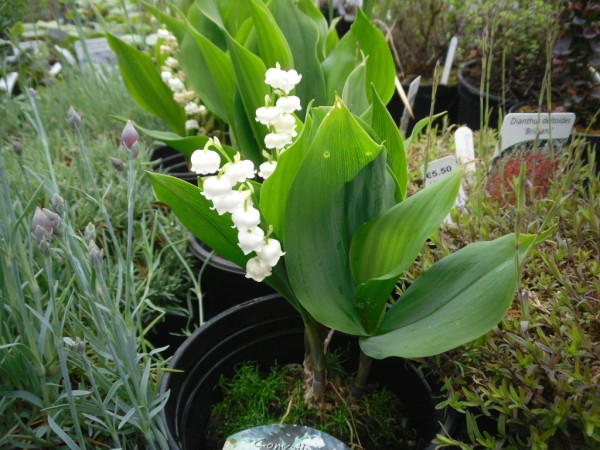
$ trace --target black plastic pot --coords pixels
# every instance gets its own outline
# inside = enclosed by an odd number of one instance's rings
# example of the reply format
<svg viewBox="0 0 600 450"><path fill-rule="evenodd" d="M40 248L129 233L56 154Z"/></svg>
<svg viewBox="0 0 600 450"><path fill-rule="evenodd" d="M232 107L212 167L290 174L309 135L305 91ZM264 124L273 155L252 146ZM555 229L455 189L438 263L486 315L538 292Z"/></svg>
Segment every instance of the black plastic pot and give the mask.
<svg viewBox="0 0 600 450"><path fill-rule="evenodd" d="M279 364L300 363L304 357L303 335L303 324L298 313L280 296L272 295L240 304L212 319L199 329L178 349L171 362L171 368L177 370L166 373L161 386L161 393L170 391L169 399L161 414L166 425L167 435L171 449L195 449L213 450L206 447L204 441L204 431L209 417L211 406L220 400L220 392L214 389L221 375L232 376L237 364L244 361L255 361L266 371L277 360ZM381 361L374 361L371 377L395 392L408 407L412 422L428 442L444 428L450 431L455 427L454 415L445 410L435 410L438 392L421 376L413 364L400 358L389 358ZM356 338L336 332L329 348L350 348L351 355L357 358L358 348ZM431 450L436 446L428 445L424 449ZM349 362L356 367L356 360Z"/></svg>
<svg viewBox="0 0 600 450"><path fill-rule="evenodd" d="M503 106L501 97L490 93L481 92L479 85L475 86L468 80L466 75L467 71L481 62L478 60L471 60L462 65L457 72L459 82L458 87L458 101L457 124L467 126L473 130L479 130L481 127L481 108L480 99L483 98L485 108L485 102L488 102L490 113L489 122L489 127L498 129L500 116L499 112L501 107L510 107L515 102L508 102L509 104Z"/></svg>
<svg viewBox="0 0 600 450"><path fill-rule="evenodd" d="M184 155L181 153L168 146L160 146L153 149L151 153L152 168L156 171L168 174L191 183L197 185L197 179L198 175L190 171L188 167L188 163Z"/></svg>
<svg viewBox="0 0 600 450"><path fill-rule="evenodd" d="M436 90L436 96L434 108L434 114L438 114L442 112L447 112L445 116L434 121L432 125L441 124L446 116L450 124L456 123L458 106L458 85L439 85ZM407 128L406 133L409 136L415 124L420 120L430 115L431 103L433 99L433 86L430 84L425 84L420 86L415 99L413 107L414 119L410 117ZM404 105L397 91L395 91L393 96L387 106L388 110L399 126L404 109ZM405 92L408 92L409 86L403 86Z"/></svg>

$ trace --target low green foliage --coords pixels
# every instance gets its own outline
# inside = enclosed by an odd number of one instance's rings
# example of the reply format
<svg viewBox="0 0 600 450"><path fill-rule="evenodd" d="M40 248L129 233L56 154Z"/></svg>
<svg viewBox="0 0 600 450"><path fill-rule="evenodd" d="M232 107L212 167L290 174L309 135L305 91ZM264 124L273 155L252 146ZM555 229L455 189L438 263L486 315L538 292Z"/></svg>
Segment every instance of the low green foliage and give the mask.
<svg viewBox="0 0 600 450"><path fill-rule="evenodd" d="M281 367L276 364L265 374L255 363L245 363L239 366L232 378L222 377L218 386L223 392L223 401L214 406L211 412L211 421L208 428L208 439L218 447L229 436L239 431L256 426L273 423L306 424L332 435L359 449L365 445L365 439L376 449L387 449L393 446L413 448L417 440L414 428L407 426L408 417L398 397L386 388L377 389L372 385L362 397L351 397L349 393L354 377L342 368L344 354L338 351L327 355L329 382L333 387L326 396L314 404L307 404L302 380L303 370L299 364Z"/></svg>
<svg viewBox="0 0 600 450"><path fill-rule="evenodd" d="M442 406L447 405L463 414L466 426L464 434L437 437L440 443L461 448L526 448L547 449L596 448L600 440L600 358L598 316L600 309L600 261L599 180L590 165L581 166L580 159L565 161L565 173L553 180L548 197L536 201L528 200L521 211L514 205L499 203L488 197L480 186L485 180L486 172L478 172L475 178L479 181L473 189L465 210L453 214L454 224L444 227L435 240L422 254L422 258L402 279L398 289L402 291L441 257L483 237L490 238L519 227L525 232L535 232L543 223L554 224L555 229L545 242L532 252L530 260L522 267L521 286L505 319L486 336L428 361L440 370L448 399ZM575 152L583 150L574 145L568 150ZM419 155L410 154L409 158L415 162ZM438 148L445 148L442 136Z"/></svg>

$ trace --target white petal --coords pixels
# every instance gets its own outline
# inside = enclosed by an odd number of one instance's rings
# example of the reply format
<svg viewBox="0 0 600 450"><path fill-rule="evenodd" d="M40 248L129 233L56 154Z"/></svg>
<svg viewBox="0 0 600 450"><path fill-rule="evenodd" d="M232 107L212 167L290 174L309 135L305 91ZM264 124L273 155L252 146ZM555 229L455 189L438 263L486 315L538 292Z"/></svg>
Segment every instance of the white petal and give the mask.
<svg viewBox="0 0 600 450"><path fill-rule="evenodd" d="M277 162L275 161L268 161L264 163L262 163L259 167L260 171L258 173L259 176L266 180L268 178L273 174L277 166Z"/></svg>
<svg viewBox="0 0 600 450"><path fill-rule="evenodd" d="M208 174L216 172L219 168L221 160L219 155L217 152L209 150L197 150L192 153L191 158L191 170L198 174Z"/></svg>
<svg viewBox="0 0 600 450"><path fill-rule="evenodd" d="M245 208L241 208L237 210L232 213L232 220L236 228L241 229L247 229L255 227L260 223L260 213L255 207L249 206Z"/></svg>
<svg viewBox="0 0 600 450"><path fill-rule="evenodd" d="M259 282L263 281L266 277L271 275L271 268L267 265L263 264L261 260L257 257L249 259L246 266L246 278L251 278Z"/></svg>
<svg viewBox="0 0 600 450"><path fill-rule="evenodd" d="M280 242L275 239L269 238L256 252L260 260L266 265L273 267L277 264L281 256L286 255L281 249Z"/></svg>
<svg viewBox="0 0 600 450"><path fill-rule="evenodd" d="M276 133L269 133L264 137L265 146L270 149L280 149L288 145L292 142L292 136L288 134L282 133L284 134Z"/></svg>
<svg viewBox="0 0 600 450"><path fill-rule="evenodd" d="M228 194L231 190L233 186L227 178L223 177L214 176L210 176L205 179L203 185L203 190L202 194L209 200L211 200L218 196L222 196Z"/></svg>
<svg viewBox="0 0 600 450"><path fill-rule="evenodd" d="M254 228L243 229L239 231L238 236L239 246L242 250L245 255L246 255L255 250L261 248L262 244L264 240L264 232L261 228L257 227L252 227Z"/></svg>
<svg viewBox="0 0 600 450"><path fill-rule="evenodd" d="M293 113L293 112L301 109L300 99L296 96L288 96L286 97L281 97L276 101L276 105L279 110L284 113Z"/></svg>
<svg viewBox="0 0 600 450"><path fill-rule="evenodd" d="M242 182L249 178L253 178L255 174L254 165L251 160L242 160L237 162L229 164L224 167L224 176L228 178L233 184L237 183Z"/></svg>

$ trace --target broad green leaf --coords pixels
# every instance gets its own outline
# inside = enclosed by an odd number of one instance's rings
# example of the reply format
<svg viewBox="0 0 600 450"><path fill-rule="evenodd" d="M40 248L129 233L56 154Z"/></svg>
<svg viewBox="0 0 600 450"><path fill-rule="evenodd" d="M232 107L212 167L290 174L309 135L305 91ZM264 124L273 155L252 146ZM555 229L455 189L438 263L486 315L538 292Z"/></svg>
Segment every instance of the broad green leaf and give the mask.
<svg viewBox="0 0 600 450"><path fill-rule="evenodd" d="M253 133L253 137L259 150L263 148L264 137L267 133L268 129L254 119L258 108L264 106L265 100L265 96L269 93L269 89L265 82L266 67L260 58L242 46L229 35L227 37L227 43L230 53L236 79L236 85L240 94L241 98L248 121Z"/></svg>
<svg viewBox="0 0 600 450"><path fill-rule="evenodd" d="M278 24L269 10L261 0L248 0L250 6L251 16L255 26L254 29L257 37L259 52L261 58L267 67L275 67L278 62L285 71L294 67L294 60L291 52L284 35Z"/></svg>
<svg viewBox="0 0 600 450"><path fill-rule="evenodd" d="M143 2L144 5L152 14L159 22L165 24L169 30L176 38L178 42L182 42L183 39L187 31L186 26L183 22L172 16L166 13L160 9L151 4L147 2Z"/></svg>
<svg viewBox="0 0 600 450"><path fill-rule="evenodd" d="M254 138L253 128L244 106L240 92L236 88L234 99L233 119L230 125L230 132L233 144L237 148L244 158L252 160L257 166L264 161L261 151L262 147Z"/></svg>
<svg viewBox="0 0 600 450"><path fill-rule="evenodd" d="M294 4L301 12L297 14L299 16L306 15L316 27L318 32L318 39L315 48L319 61L323 61L328 53L327 42L329 33L329 29L326 18L325 18L320 10L312 0L300 0ZM270 5L270 8L273 3L278 3L278 0L273 0ZM337 34L336 38L332 45L337 44ZM289 0L285 0L286 3L289 3ZM296 51L292 53L296 56ZM278 16L278 24L280 19Z"/></svg>
<svg viewBox="0 0 600 450"><path fill-rule="evenodd" d="M188 22L189 33L182 43L180 53L180 61L188 76L189 83L208 109L225 122L230 123L233 112L233 96L235 89L235 78L232 63L228 54L200 33ZM190 10L190 17L201 14L194 5Z"/></svg>
<svg viewBox="0 0 600 450"><path fill-rule="evenodd" d="M383 179L387 174L384 164L376 164L382 148L371 139L338 98L335 105L323 120L293 181L289 192L283 232L283 242L289 279L299 301L319 322L335 329L360 336L365 332L358 314L354 306L354 285L348 262L348 255L351 238L358 226L380 212L381 200L363 185L368 176L358 176L364 170L379 170L379 177L370 176L370 180ZM363 186L361 190L352 185L354 179Z"/></svg>
<svg viewBox="0 0 600 450"><path fill-rule="evenodd" d="M519 241L511 234L493 241L476 243L470 245L436 263L415 281L384 317L379 335L361 339L360 344L362 350L371 357L382 358L393 356L410 358L434 355L462 345L486 333L502 320L511 305L518 282L515 264L517 244L519 258L523 258L538 238L534 235L521 235Z"/></svg>
<svg viewBox="0 0 600 450"><path fill-rule="evenodd" d="M356 18L350 30L339 42L322 64L326 82L328 99L331 99L332 92L342 92L346 79L361 59L361 53L368 57L367 66L367 88L372 83L385 105L391 98L394 91L395 67L391 52L380 30L375 27L359 8ZM370 89L366 91L370 101L372 101Z"/></svg>
<svg viewBox="0 0 600 450"><path fill-rule="evenodd" d="M147 172L149 177L157 200L169 206L183 225L199 239L223 257L244 268L250 256L243 253L237 244L237 232L232 226L230 214L219 215L212 207L212 203L203 197L199 188L183 180L167 175Z"/></svg>
<svg viewBox="0 0 600 450"><path fill-rule="evenodd" d="M146 54L125 43L111 33L106 33L107 39L111 48L116 54L121 75L126 86L131 96L143 109L160 118L175 132L181 135L185 135L185 126L186 114L182 107L175 102L173 94L169 88L162 80L150 57Z"/></svg>
<svg viewBox="0 0 600 450"><path fill-rule="evenodd" d="M366 73L366 59L355 67L346 80L342 94L342 98L345 103L353 114L359 116L365 112L369 106L369 102L367 94Z"/></svg>
<svg viewBox="0 0 600 450"><path fill-rule="evenodd" d="M397 125L374 88L372 88L373 92L372 114L371 119L371 126L380 138L384 141L389 157L391 169L398 183L398 187L397 200L405 200L408 186L408 168L403 138Z"/></svg>
<svg viewBox="0 0 600 450"><path fill-rule="evenodd" d="M350 260L352 271L357 285L377 280L386 280L397 277L413 262L420 252L424 243L438 228L453 206L461 183L462 170L457 170L446 176L436 183L409 197L380 216L362 226L355 235L350 250Z"/></svg>
<svg viewBox="0 0 600 450"><path fill-rule="evenodd" d="M304 12L290 0L274 0L269 3L269 7L287 41L293 56L293 65L295 70L302 75L302 79L293 92L300 98L304 112L307 105L314 99L315 105L324 105L326 100L324 75L320 66L320 60L317 52L319 45L319 27L324 19L321 13L317 10L318 16L317 20Z"/></svg>
<svg viewBox="0 0 600 450"><path fill-rule="evenodd" d="M276 170L268 179L263 182L262 187L260 209L265 219L265 223L273 227L274 232L279 236L283 236L284 220L289 191L295 176L307 152L312 125L312 119L310 115L307 115L304 125L298 136L292 145L279 157Z"/></svg>

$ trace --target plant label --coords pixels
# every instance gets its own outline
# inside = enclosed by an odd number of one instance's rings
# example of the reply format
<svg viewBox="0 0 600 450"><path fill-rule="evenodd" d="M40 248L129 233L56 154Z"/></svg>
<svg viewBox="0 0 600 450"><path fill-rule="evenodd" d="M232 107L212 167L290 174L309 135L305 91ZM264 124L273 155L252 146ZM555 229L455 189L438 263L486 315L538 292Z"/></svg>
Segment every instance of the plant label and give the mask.
<svg viewBox="0 0 600 450"><path fill-rule="evenodd" d="M457 161L455 156L450 155L445 157L429 162L427 166L427 174L424 173L425 168L423 164L421 167L421 171L424 175L426 187L440 180L444 176L450 173L458 167Z"/></svg>
<svg viewBox="0 0 600 450"><path fill-rule="evenodd" d="M475 154L473 136L472 130L469 128L464 126L457 129L454 135L456 157L459 163L465 167L465 171L473 171L475 168Z"/></svg>
<svg viewBox="0 0 600 450"><path fill-rule="evenodd" d="M330 435L316 429L305 426L290 425L284 424L273 424L260 426L244 430L233 435L227 438L223 450L237 450L254 449L254 448L290 450L316 450L320 449L335 450L350 450L347 445Z"/></svg>
<svg viewBox="0 0 600 450"><path fill-rule="evenodd" d="M83 67L88 61L88 54L91 63L97 65L112 66L116 66L116 56L110 47L106 38L102 37L101 38L87 39L83 44L80 40L75 43L75 48L78 61Z"/></svg>
<svg viewBox="0 0 600 450"><path fill-rule="evenodd" d="M569 138L575 119L575 113L512 113L505 116L502 127L501 142L501 153L518 144L536 141L555 141L559 144L561 140L565 141Z"/></svg>

